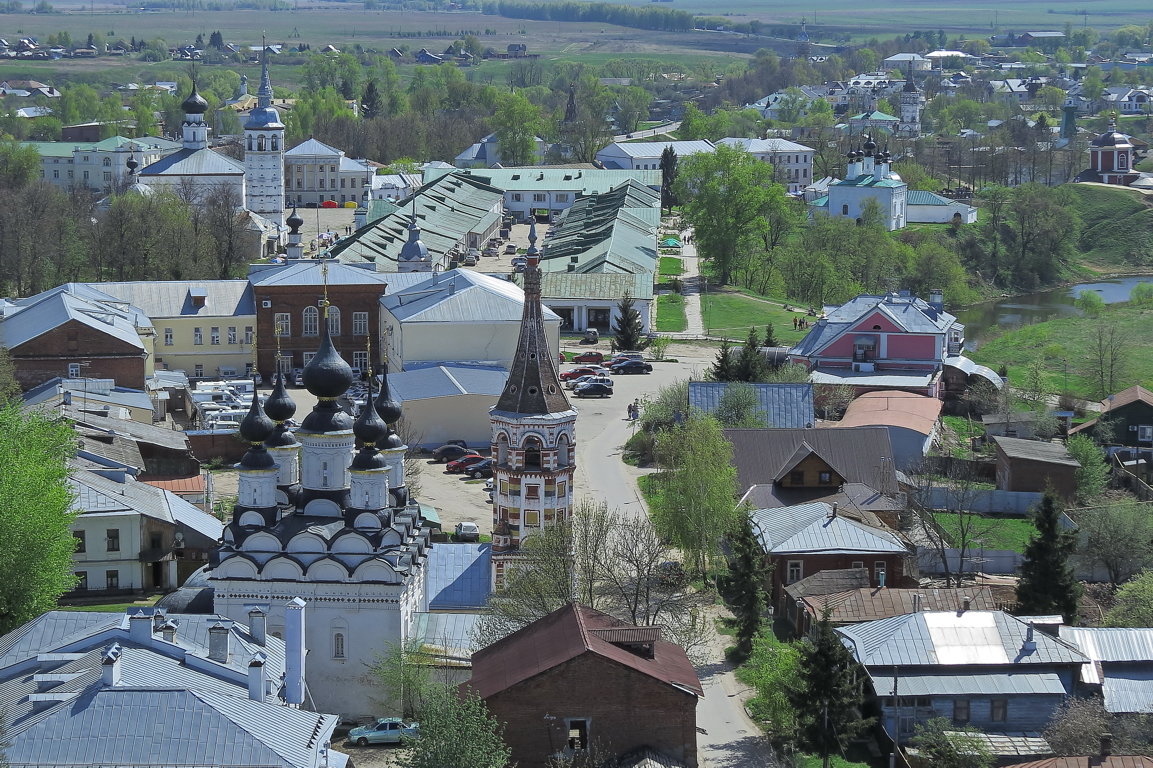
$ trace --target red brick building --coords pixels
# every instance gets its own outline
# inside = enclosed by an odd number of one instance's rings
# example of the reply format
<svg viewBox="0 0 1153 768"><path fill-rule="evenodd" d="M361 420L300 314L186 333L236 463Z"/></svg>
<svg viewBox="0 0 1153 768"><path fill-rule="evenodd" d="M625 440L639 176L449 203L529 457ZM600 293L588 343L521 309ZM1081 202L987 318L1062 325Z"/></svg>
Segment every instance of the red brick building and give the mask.
<svg viewBox="0 0 1153 768"><path fill-rule="evenodd" d="M248 277L253 288L257 317L258 369L267 380L274 371L278 340L285 372L304 367L318 349L320 323L324 311L322 305L327 284L330 331L334 345L348 364L366 370L369 362L367 348L370 335L373 341L372 368L380 370L380 344L377 338L379 325L379 299L397 273L377 273L371 264L359 266L333 261L322 262L308 259L255 268Z"/></svg>
<svg viewBox="0 0 1153 768"><path fill-rule="evenodd" d="M142 389L149 370L148 359L153 331L150 321L134 307L88 286L80 284L66 284L24 299L0 300L0 346L6 347L12 359L17 380L26 391L54 378L89 378L114 380L117 386Z"/></svg>
<svg viewBox="0 0 1153 768"><path fill-rule="evenodd" d="M571 603L473 655L473 678L468 685L482 697L495 718L506 724L504 738L511 750L511 762L525 768L544 766L550 755L572 755L585 749L610 758L648 749L691 768L697 765L696 705L704 691L690 661L681 647L661 639L661 627L634 627L590 608Z"/></svg>

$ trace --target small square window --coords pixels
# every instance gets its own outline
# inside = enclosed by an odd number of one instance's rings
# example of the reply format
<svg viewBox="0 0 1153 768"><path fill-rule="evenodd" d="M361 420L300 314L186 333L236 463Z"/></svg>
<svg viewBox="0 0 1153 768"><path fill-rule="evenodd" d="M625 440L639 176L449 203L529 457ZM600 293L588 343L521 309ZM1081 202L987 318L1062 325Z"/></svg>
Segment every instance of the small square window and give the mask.
<svg viewBox="0 0 1153 768"><path fill-rule="evenodd" d="M803 578L803 562L794 560L787 563L787 583L790 584L797 582Z"/></svg>
<svg viewBox="0 0 1153 768"><path fill-rule="evenodd" d="M819 473L819 483L822 485L827 485L831 484L832 480L832 473L828 471L823 471Z"/></svg>
<svg viewBox="0 0 1153 768"><path fill-rule="evenodd" d="M789 479L790 485L803 485L805 478L804 472L801 470L790 471Z"/></svg>
<svg viewBox="0 0 1153 768"><path fill-rule="evenodd" d="M76 541L76 546L75 553L86 553L86 535L85 531L74 531L73 535Z"/></svg>
<svg viewBox="0 0 1153 768"><path fill-rule="evenodd" d="M992 699L990 703L990 719L994 722L1005 722L1007 718L1007 699Z"/></svg>
<svg viewBox="0 0 1153 768"><path fill-rule="evenodd" d="M970 703L968 699L956 699L953 703L953 721L957 724L967 724L970 719Z"/></svg>

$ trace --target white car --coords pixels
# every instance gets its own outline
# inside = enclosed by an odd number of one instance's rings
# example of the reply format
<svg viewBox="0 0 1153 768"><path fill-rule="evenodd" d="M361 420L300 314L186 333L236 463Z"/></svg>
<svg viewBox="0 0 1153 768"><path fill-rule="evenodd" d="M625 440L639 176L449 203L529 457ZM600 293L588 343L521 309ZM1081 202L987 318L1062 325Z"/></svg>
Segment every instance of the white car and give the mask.
<svg viewBox="0 0 1153 768"><path fill-rule="evenodd" d="M610 377L596 374L591 374L572 379L565 383L566 387L571 390L575 390L578 385L590 382L604 384L610 387L614 385L613 381Z"/></svg>
<svg viewBox="0 0 1153 768"><path fill-rule="evenodd" d="M458 523L455 527L454 534L455 541L478 541L480 536L479 526L475 522L467 521Z"/></svg>

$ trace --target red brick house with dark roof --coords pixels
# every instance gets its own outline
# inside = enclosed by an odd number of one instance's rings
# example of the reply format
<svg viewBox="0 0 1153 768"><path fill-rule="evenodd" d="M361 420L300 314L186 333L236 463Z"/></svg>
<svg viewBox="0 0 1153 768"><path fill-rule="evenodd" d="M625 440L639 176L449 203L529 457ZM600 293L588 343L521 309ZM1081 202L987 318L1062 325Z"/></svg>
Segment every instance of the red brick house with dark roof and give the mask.
<svg viewBox="0 0 1153 768"><path fill-rule="evenodd" d="M661 627L634 627L593 609L571 603L472 655L471 688L485 700L491 714L506 725L504 740L511 750L511 762L523 768L543 767L552 755L569 755L588 748L610 757L648 749L690 768L697 766L696 705L704 690L683 648L661 639Z"/></svg>

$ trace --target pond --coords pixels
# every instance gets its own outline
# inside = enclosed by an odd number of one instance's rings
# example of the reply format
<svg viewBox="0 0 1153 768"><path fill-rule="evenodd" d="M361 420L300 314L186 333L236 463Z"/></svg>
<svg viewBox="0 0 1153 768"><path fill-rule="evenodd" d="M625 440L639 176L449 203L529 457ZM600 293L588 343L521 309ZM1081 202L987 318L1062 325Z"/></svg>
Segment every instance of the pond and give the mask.
<svg viewBox="0 0 1153 768"><path fill-rule="evenodd" d="M1039 292L1019 295L968 306L956 312L958 318L966 327L966 349L975 349L989 329L995 327L1012 328L1058 317L1080 314L1074 303L1083 291L1097 291L1107 305L1127 301L1134 286L1142 282L1153 282L1153 275L1116 276L1115 277Z"/></svg>

